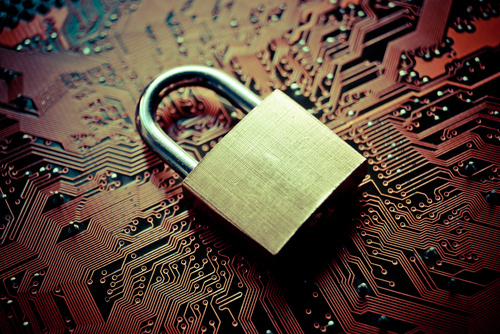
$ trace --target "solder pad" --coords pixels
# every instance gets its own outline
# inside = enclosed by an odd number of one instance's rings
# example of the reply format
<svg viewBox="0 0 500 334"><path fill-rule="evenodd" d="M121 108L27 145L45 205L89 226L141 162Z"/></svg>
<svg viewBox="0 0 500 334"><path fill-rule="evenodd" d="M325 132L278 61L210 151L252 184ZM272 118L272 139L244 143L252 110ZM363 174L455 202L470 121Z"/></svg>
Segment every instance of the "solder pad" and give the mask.
<svg viewBox="0 0 500 334"><path fill-rule="evenodd" d="M500 293L500 132L499 95L500 23L498 1L413 0L246 1L79 0L5 1L0 6L0 332L29 332L132 333L377 333L381 331L408 333L493 333L499 331ZM147 84L162 71L183 64L202 64L224 70L264 98L277 88L295 100L367 159L369 171L357 190L355 207L348 220L330 222L345 226L313 272L290 266L285 277L252 257L198 216L183 197L181 179L143 143L134 126L136 101ZM200 160L243 115L207 89L191 88L174 92L164 99L158 110L158 120L175 141Z"/></svg>

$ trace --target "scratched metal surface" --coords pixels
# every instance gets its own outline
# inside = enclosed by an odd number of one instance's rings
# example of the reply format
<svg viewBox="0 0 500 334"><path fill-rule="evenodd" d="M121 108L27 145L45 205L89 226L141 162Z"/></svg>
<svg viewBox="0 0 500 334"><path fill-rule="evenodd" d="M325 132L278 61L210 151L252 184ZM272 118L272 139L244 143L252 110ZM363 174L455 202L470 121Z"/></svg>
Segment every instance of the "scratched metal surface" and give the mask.
<svg viewBox="0 0 500 334"><path fill-rule="evenodd" d="M499 66L500 22L498 1L265 1L114 1L110 0L44 1L6 1L0 4L0 283L0 331L6 333L29 332L252 333L381 332L424 333L497 332L499 327L500 265L500 181ZM338 226L320 259L311 258L315 269L310 271L292 264L281 273L268 267L196 214L182 196L181 179L143 143L134 126L135 106L144 87L162 71L181 64L203 64L224 70L263 97L280 88L368 159L368 173L357 190L354 207L344 219L329 222ZM195 157L200 160L243 115L213 93L202 88L183 89L165 98L159 109L159 123Z"/></svg>

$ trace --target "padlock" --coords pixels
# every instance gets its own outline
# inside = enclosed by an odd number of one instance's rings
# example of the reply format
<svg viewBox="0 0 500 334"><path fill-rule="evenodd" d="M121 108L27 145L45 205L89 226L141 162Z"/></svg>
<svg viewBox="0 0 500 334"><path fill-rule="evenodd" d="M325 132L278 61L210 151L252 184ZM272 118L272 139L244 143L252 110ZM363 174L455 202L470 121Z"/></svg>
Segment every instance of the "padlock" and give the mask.
<svg viewBox="0 0 500 334"><path fill-rule="evenodd" d="M360 182L364 175L366 167L366 159L317 119L284 93L277 89L261 101L259 97L235 79L221 71L203 66L182 66L167 71L152 81L143 93L138 104L136 115L137 127L146 143L154 150L176 171L184 178L183 187L185 198L192 201L194 206L220 222L227 228L249 242L259 253L273 257L282 253L296 233L323 213L317 211L325 200L342 196ZM212 89L248 113L199 163L166 135L155 121L156 110L161 99L172 91L184 86L202 86Z"/></svg>

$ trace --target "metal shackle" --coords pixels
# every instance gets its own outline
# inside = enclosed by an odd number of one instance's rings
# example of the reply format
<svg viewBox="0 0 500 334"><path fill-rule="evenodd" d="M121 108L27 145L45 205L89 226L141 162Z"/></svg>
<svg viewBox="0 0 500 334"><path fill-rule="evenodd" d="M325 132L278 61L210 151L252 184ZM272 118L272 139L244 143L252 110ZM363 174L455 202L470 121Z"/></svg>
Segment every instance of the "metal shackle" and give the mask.
<svg viewBox="0 0 500 334"><path fill-rule="evenodd" d="M141 96L136 109L136 122L138 131L147 144L155 151L178 173L185 178L199 163L183 149L164 132L156 122L156 110L162 98L178 88L190 86L202 86L213 90L247 113L258 105L262 101L259 97L235 79L222 71L209 67L194 65L173 68L161 74L148 85Z"/></svg>

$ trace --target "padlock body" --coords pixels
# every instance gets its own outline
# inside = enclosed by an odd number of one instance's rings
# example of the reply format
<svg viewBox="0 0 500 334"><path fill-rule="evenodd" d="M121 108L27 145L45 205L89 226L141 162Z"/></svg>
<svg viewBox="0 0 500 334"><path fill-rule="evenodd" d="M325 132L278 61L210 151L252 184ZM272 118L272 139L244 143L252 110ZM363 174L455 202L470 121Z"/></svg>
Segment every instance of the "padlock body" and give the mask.
<svg viewBox="0 0 500 334"><path fill-rule="evenodd" d="M333 132L289 97L277 89L266 98L243 119L215 146L186 178L183 185L186 198L192 200L195 206L225 224L230 229L271 256L277 255L300 229L317 211L323 202L339 191L355 187L363 177L366 166L365 158L358 153Z"/></svg>

